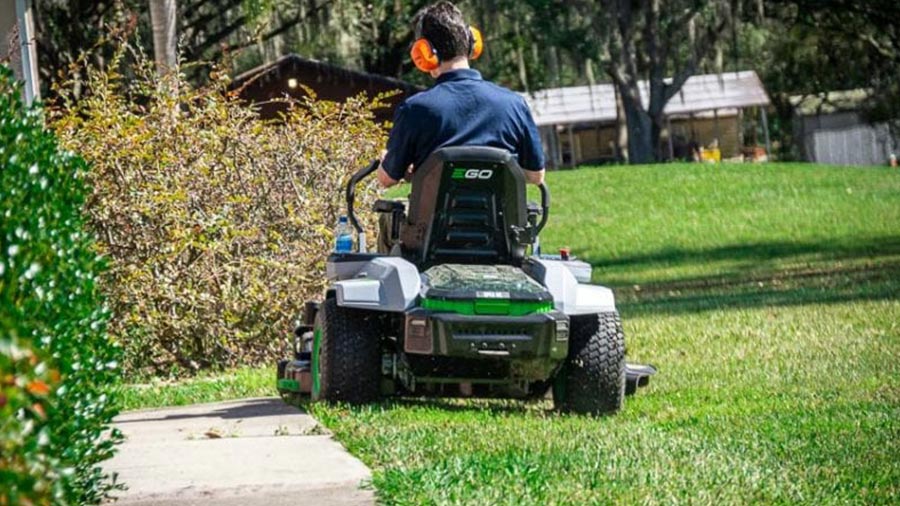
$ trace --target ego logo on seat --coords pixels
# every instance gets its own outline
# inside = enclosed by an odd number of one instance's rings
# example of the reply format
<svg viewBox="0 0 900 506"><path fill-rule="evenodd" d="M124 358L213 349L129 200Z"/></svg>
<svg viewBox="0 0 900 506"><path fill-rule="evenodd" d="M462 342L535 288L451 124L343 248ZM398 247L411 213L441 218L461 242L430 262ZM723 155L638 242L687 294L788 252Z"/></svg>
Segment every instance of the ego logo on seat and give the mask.
<svg viewBox="0 0 900 506"><path fill-rule="evenodd" d="M494 171L490 169L471 169L457 168L453 170L452 179L483 180L489 180L493 175Z"/></svg>

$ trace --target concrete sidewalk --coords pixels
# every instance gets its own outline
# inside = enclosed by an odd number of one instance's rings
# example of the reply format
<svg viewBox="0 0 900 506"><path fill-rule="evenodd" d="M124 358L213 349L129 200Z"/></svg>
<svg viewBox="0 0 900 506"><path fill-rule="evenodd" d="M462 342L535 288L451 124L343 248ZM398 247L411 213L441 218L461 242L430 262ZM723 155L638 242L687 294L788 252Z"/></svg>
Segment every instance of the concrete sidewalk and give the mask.
<svg viewBox="0 0 900 506"><path fill-rule="evenodd" d="M273 397L124 413L114 422L127 438L115 457L106 464L106 470L119 473L119 481L128 485L128 490L119 494L117 504L146 506L167 505L266 506L291 505L358 506L375 504L373 491L359 488L370 476L369 470L328 436L308 414Z"/></svg>

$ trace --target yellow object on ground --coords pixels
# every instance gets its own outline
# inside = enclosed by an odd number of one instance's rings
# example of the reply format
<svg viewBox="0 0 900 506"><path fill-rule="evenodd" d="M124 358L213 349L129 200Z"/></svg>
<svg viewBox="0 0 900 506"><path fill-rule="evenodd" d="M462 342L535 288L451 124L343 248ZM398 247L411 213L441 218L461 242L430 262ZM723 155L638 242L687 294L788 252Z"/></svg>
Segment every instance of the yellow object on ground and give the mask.
<svg viewBox="0 0 900 506"><path fill-rule="evenodd" d="M706 162L721 162L721 150L718 148L706 149L708 148L701 148L700 153L701 161Z"/></svg>

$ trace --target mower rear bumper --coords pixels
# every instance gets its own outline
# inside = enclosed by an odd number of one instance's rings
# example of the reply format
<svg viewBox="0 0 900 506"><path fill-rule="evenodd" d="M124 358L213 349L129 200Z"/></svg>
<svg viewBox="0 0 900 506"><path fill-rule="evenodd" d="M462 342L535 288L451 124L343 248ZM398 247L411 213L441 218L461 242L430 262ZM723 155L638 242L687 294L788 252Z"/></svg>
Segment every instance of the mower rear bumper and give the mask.
<svg viewBox="0 0 900 506"><path fill-rule="evenodd" d="M439 312L418 308L406 313L404 348L405 353L413 354L477 359L482 358L519 360L524 359L565 359L568 351L569 318L561 312L538 313L522 316L476 315L461 315L453 313Z"/></svg>
<svg viewBox="0 0 900 506"><path fill-rule="evenodd" d="M278 362L277 367L277 389L280 395L284 396L289 395L310 395L312 388L312 384L311 365L309 360L291 360L283 359Z"/></svg>

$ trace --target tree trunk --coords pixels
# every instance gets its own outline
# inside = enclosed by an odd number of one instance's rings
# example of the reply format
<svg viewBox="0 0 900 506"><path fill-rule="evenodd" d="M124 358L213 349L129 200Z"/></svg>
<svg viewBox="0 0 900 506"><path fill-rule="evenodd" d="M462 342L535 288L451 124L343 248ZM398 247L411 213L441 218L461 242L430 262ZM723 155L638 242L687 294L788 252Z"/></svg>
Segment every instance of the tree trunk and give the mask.
<svg viewBox="0 0 900 506"><path fill-rule="evenodd" d="M662 78L660 72L660 77L654 76L651 79L649 92L650 96L647 110L645 114L650 122L650 143L652 150L654 161L658 161L664 158L660 150L661 146L660 140L663 129L664 121L664 108L668 101L665 95L666 89L666 85Z"/></svg>
<svg viewBox="0 0 900 506"><path fill-rule="evenodd" d="M515 52L521 89L527 93L530 92L525 58L523 49L521 46L520 27L519 20L515 18L514 25L514 31L517 40Z"/></svg>
<svg viewBox="0 0 900 506"><path fill-rule="evenodd" d="M626 116L622 96L618 86L615 86L616 108L617 115L616 124L616 151L615 155L618 161L626 164L629 163L629 158L628 147L629 143L628 138L628 132Z"/></svg>
<svg viewBox="0 0 900 506"><path fill-rule="evenodd" d="M176 0L149 0L154 49L154 54L158 72L163 75L176 66L177 61L176 44L176 31L177 9Z"/></svg>
<svg viewBox="0 0 900 506"><path fill-rule="evenodd" d="M653 163L655 159L655 150L653 142L653 122L650 116L641 105L631 98L637 90L631 90L620 85L619 87L628 133L628 163L637 164Z"/></svg>
<svg viewBox="0 0 900 506"><path fill-rule="evenodd" d="M551 46L546 48L547 68L549 72L550 81L552 85L557 87L560 86L560 74L559 55L555 46Z"/></svg>
<svg viewBox="0 0 900 506"><path fill-rule="evenodd" d="M650 137L650 142L654 159L653 161L656 162L664 160L665 156L662 150L661 135L664 130L662 122L663 120L662 114L656 117L648 115L650 119L651 130Z"/></svg>

